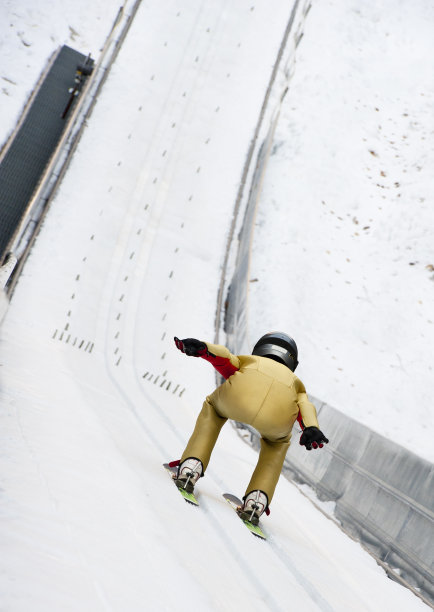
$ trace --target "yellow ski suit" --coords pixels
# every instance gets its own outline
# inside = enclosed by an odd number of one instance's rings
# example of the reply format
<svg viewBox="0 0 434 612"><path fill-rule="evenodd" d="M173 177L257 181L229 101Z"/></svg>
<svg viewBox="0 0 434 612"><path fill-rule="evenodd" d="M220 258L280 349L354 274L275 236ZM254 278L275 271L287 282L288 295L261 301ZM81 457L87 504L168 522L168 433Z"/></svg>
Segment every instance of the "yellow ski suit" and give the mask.
<svg viewBox="0 0 434 612"><path fill-rule="evenodd" d="M315 408L308 398L303 383L288 367L269 358L252 355L235 356L224 346L207 343L208 354L200 356L212 364L226 379L205 401L197 420L195 428L181 459L192 457L202 460L205 472L213 449L223 424L229 419L250 425L256 429L261 436L261 447L257 464L246 490L246 494L254 490L260 490L266 493L270 504L276 487L290 443L292 427L297 419L302 420L305 427L313 426L319 427Z"/></svg>

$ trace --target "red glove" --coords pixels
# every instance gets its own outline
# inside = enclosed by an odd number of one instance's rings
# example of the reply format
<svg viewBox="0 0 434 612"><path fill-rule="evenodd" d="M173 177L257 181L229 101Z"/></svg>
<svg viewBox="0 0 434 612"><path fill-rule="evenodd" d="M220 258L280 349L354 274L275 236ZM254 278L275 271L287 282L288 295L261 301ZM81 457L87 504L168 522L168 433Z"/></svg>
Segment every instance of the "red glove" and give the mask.
<svg viewBox="0 0 434 612"><path fill-rule="evenodd" d="M207 354L207 345L203 342L193 338L188 338L181 340L175 336L174 340L177 348L185 354L191 356L200 357Z"/></svg>

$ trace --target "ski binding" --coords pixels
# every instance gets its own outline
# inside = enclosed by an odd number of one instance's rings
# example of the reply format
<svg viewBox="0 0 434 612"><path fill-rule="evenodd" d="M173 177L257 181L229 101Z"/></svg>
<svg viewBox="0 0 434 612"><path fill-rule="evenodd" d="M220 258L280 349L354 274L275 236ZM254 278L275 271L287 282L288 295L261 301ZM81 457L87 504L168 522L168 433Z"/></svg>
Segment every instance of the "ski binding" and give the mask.
<svg viewBox="0 0 434 612"><path fill-rule="evenodd" d="M190 493L181 487L177 487L178 490L181 494L185 501L195 506L199 506L199 503L193 493ZM163 466L167 471L172 479L173 480L175 479L177 472L177 466L172 466L168 463L164 463Z"/></svg>
<svg viewBox="0 0 434 612"><path fill-rule="evenodd" d="M229 493L224 493L223 496L230 505L235 511L239 517L252 534L266 541L267 537L259 525L255 525L249 521L241 518L238 513L238 510L242 507L243 503L240 499L233 495Z"/></svg>

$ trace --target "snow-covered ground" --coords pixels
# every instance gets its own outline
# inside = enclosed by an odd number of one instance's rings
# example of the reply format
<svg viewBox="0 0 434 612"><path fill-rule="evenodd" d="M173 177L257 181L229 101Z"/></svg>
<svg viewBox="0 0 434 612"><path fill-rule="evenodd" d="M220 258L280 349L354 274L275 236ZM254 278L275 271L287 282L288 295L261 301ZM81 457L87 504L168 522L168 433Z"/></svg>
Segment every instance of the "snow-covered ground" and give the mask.
<svg viewBox="0 0 434 612"><path fill-rule="evenodd" d="M294 336L299 345L300 359L298 373L311 394L425 458L433 462L434 396L434 133L434 4L429 0L404 1L382 0L321 1L313 2L297 57L297 65L276 131L274 149L267 168L254 236L249 305L249 332L252 343L267 329L282 329Z"/></svg>
<svg viewBox="0 0 434 612"><path fill-rule="evenodd" d="M200 510L185 505L160 464L181 454L205 394L214 388L214 375L208 364L180 355L173 346L172 335L193 335L212 340L218 282L234 203L246 153L290 10L286 2L275 2L271 13L269 1L147 0L142 3L20 279L0 334L0 384L2 521L0 527L0 608L7 611L188 610L192 601L198 610L377 610L388 608L410 611L428 609L416 596L387 578L375 561L310 504L292 484L282 478L273 501L272 516L263 523L270 537L266 545L250 535L220 495L225 489L241 494L255 462L255 454L228 425L221 436L206 477L199 486ZM6 139L48 55L62 42L96 55L118 9L113 3L99 2L89 11L86 2L69 3L3 4L1 26L12 60L0 67L9 106L7 124L1 124ZM81 36L72 45L69 26Z"/></svg>

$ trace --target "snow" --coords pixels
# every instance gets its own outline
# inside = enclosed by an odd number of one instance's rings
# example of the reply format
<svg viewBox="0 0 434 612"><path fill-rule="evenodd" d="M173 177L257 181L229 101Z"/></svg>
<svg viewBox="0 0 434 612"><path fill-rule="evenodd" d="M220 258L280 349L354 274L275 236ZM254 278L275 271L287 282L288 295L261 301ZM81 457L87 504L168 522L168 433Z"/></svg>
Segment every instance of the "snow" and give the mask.
<svg viewBox="0 0 434 612"><path fill-rule="evenodd" d="M283 329L296 338L300 353L298 373L309 393L432 462L434 457L431 435L434 425L434 374L432 361L434 342L434 274L433 207L434 121L432 110L434 95L434 6L427 0L409 3L392 0L357 2L315 2L306 22L305 34L298 51L296 71L282 109L258 211L253 246L249 307L249 333L252 343L267 329Z"/></svg>
<svg viewBox="0 0 434 612"><path fill-rule="evenodd" d="M241 495L255 462L255 453L229 425L224 428L199 491L200 510L185 504L160 464L181 454L204 396L214 389L215 380L209 364L184 356L175 350L171 337L191 335L212 340L217 290L232 212L244 160L289 13L287 2L275 2L271 14L268 1L208 2L146 0L141 5L22 274L0 332L1 480L2 496L0 608L6 610L187 610L193 605L200 610L291 610L379 610L388 606L408 611L429 609L408 590L389 580L372 558L320 513L294 485L281 478L269 520L263 522L270 539L264 544L246 531L221 495L224 489ZM72 3L3 3L1 27L8 54L3 53L0 74L7 85L1 136L6 140L44 64L59 43L71 44L70 27L77 32L73 46L96 55L118 11L114 2Z"/></svg>

